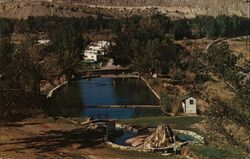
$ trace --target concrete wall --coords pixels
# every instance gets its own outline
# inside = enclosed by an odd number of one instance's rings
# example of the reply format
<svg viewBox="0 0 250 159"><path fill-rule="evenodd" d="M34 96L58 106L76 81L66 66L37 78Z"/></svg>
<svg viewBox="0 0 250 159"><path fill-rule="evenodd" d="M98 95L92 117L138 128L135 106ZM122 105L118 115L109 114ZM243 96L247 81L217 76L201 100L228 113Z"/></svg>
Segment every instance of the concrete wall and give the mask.
<svg viewBox="0 0 250 159"><path fill-rule="evenodd" d="M173 129L174 133L178 133L187 135L191 136L196 140L194 141L190 141L187 143L196 144L205 144L204 137L201 136L194 132L185 130L180 130L174 129L174 131Z"/></svg>

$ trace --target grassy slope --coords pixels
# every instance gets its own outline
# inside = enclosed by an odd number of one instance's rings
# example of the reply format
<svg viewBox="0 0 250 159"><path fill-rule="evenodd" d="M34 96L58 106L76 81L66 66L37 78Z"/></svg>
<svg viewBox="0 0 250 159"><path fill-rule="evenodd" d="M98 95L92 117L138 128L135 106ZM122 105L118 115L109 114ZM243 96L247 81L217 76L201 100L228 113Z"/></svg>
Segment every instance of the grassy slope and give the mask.
<svg viewBox="0 0 250 159"><path fill-rule="evenodd" d="M212 147L214 146L200 145L190 145L188 147L192 154L196 156L199 156L199 158L203 157L211 159L219 159L230 158L237 159L244 158L248 155L240 149L231 145L226 145L222 148Z"/></svg>
<svg viewBox="0 0 250 159"><path fill-rule="evenodd" d="M130 119L121 121L122 123L126 123L127 124L139 126L146 127L155 127L161 124L167 124L171 126L172 128L188 130L192 130L191 124L192 125L196 123L197 123L203 119L205 118L199 116L187 117L189 116L172 117L168 117L165 116L161 117L156 117L142 118Z"/></svg>
<svg viewBox="0 0 250 159"><path fill-rule="evenodd" d="M199 133L207 139L206 137L206 133L203 134L203 133L193 126L195 124L200 122L206 118L204 117L199 116L195 117L192 117L183 116L179 117L161 117L141 118L125 120L121 121L121 123L124 123L137 126L146 127L155 127L160 124L167 124L171 126L173 128L187 130L191 130L195 132ZM188 153L191 157L198 158L220 159L227 158L242 158L246 157L247 153L237 147L228 144L224 144L219 147L214 145L209 145L210 141L205 145L188 145L186 148L188 149Z"/></svg>

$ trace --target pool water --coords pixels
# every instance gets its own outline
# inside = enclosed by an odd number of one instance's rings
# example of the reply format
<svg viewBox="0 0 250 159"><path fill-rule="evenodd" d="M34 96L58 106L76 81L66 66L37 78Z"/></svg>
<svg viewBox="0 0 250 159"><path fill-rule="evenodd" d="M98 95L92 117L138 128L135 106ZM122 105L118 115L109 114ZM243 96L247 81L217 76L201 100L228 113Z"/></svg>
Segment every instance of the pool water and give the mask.
<svg viewBox="0 0 250 159"><path fill-rule="evenodd" d="M57 90L53 97L57 107L56 112L61 115L66 116L74 117L87 116L95 118L111 118L122 119L135 118L149 116L158 116L162 114L159 108L98 108L95 106L112 105L158 105L159 101L143 81L139 79L129 78L104 78L100 77L100 78L85 79L77 81L73 81L66 86L59 90Z"/></svg>

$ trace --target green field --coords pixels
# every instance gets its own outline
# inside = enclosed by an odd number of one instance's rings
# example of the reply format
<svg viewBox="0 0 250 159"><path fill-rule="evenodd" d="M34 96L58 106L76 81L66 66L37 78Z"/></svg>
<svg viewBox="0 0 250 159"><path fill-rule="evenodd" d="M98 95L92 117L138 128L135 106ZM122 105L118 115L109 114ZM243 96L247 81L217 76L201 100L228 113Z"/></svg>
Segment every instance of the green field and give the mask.
<svg viewBox="0 0 250 159"><path fill-rule="evenodd" d="M241 159L246 158L247 154L237 147L233 147L232 145L225 145L224 147L220 148L210 146L200 145L191 145L190 144L189 149L193 154L201 157L201 156L205 158L212 159L221 159L226 158Z"/></svg>
<svg viewBox="0 0 250 159"><path fill-rule="evenodd" d="M191 126L194 124L199 122L203 120L204 118L205 117L195 116L191 117L185 116L173 117L164 116L160 117L156 117L138 118L134 119L122 120L121 123L137 126L146 127L156 127L161 124L163 124L170 125L172 128L177 129L189 130L193 130Z"/></svg>

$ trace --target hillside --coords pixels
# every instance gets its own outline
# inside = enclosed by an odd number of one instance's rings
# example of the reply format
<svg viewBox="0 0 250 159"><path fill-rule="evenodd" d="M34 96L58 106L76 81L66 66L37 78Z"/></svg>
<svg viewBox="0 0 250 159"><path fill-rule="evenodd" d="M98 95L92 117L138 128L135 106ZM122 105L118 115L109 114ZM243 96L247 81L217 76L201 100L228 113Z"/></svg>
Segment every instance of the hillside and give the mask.
<svg viewBox="0 0 250 159"><path fill-rule="evenodd" d="M84 17L84 16L100 14L104 16L111 17L120 17L136 15L141 15L146 16L154 14L159 13L175 18L181 17L192 18L198 15L209 15L213 16L224 15L235 15L247 17L248 15L248 2L245 0L209 0L211 1L203 0L14 0L10 1L4 0L0 0L1 5L0 8L0 16L8 18L26 18L29 16L45 16L47 15L52 16L75 17Z"/></svg>

